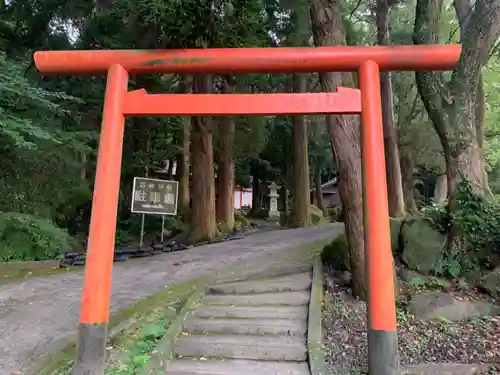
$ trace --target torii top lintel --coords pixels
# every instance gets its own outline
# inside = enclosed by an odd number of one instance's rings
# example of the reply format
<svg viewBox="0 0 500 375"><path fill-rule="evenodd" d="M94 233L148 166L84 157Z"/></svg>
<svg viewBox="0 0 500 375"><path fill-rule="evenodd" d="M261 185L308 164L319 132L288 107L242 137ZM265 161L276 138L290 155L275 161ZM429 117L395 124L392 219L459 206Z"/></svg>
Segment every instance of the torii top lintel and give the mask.
<svg viewBox="0 0 500 375"><path fill-rule="evenodd" d="M82 50L60 51L41 51L34 53L35 64L43 75L104 75L112 65L120 64L130 73L141 74L164 73L198 74L311 72L338 71L356 71L360 65L369 60L376 62L381 70L392 71L419 70L449 70L455 66L461 53L461 45L425 45L417 46L407 45L405 46L381 46L361 47L347 46L325 47L283 48L241 48L166 50Z"/></svg>

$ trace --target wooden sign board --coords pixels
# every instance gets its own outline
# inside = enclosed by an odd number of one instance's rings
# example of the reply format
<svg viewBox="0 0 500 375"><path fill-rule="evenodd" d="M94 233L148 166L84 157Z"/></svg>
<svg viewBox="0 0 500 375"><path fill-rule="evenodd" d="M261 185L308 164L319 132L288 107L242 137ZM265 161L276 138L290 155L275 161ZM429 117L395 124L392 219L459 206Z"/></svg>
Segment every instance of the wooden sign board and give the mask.
<svg viewBox="0 0 500 375"><path fill-rule="evenodd" d="M177 215L178 199L178 182L176 181L165 180L137 177L135 177L133 183L132 202L131 211L135 213L162 215Z"/></svg>

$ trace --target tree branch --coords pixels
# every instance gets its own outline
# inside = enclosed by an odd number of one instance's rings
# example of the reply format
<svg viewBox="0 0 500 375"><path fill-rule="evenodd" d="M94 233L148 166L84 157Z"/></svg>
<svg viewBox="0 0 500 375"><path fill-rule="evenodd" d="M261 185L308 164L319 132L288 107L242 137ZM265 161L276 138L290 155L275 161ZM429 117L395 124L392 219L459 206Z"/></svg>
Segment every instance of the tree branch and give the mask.
<svg viewBox="0 0 500 375"><path fill-rule="evenodd" d="M447 87L442 73L417 71L416 78L417 88L425 108L443 144L446 142L446 114L445 105L451 102L449 91ZM424 44L434 44L438 42L438 33L441 16L441 4L440 0L418 0L416 8L414 29L413 34L413 41L415 45Z"/></svg>

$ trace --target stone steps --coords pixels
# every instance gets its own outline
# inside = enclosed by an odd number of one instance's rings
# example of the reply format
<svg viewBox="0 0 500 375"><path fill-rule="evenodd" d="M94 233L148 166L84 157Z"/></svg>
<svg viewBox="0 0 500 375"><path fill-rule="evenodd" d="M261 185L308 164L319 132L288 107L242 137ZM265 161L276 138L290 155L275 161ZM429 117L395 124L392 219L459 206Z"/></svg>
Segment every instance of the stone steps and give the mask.
<svg viewBox="0 0 500 375"><path fill-rule="evenodd" d="M306 340L307 328L308 306L310 299L311 273L302 271L297 274L257 280L242 281L212 285L207 288L207 294L201 298L201 305L195 309L184 324L181 336L176 339L174 345L175 360L167 367L167 374L178 375L310 375L307 360L307 344Z"/></svg>
<svg viewBox="0 0 500 375"><path fill-rule="evenodd" d="M192 334L219 334L242 335L277 335L300 336L305 336L307 329L307 319L296 319L292 320L286 319L204 319L195 318L188 320L184 327L184 332Z"/></svg>
<svg viewBox="0 0 500 375"><path fill-rule="evenodd" d="M193 316L201 318L223 318L246 319L300 319L306 317L308 313L307 306L249 306L245 307L237 306L212 306L208 307L201 307L194 311Z"/></svg>
<svg viewBox="0 0 500 375"><path fill-rule="evenodd" d="M267 279L252 281L243 281L231 283L217 284L208 287L207 292L213 294L235 294L268 293L275 293L301 291L310 289L312 280L311 273L304 273L302 274L292 275L271 279Z"/></svg>
<svg viewBox="0 0 500 375"><path fill-rule="evenodd" d="M169 367L167 375L309 375L309 369L306 362L286 362L282 363L261 361L243 360L209 360L177 359Z"/></svg>
<svg viewBox="0 0 500 375"><path fill-rule="evenodd" d="M239 335L210 335L204 336L194 335L192 336L181 336L175 343L175 352L178 357L209 358L219 358L242 359L273 361L306 361L307 357L306 341L304 336L303 338L290 336L261 336Z"/></svg>
<svg viewBox="0 0 500 375"><path fill-rule="evenodd" d="M255 306L264 305L275 305L298 306L303 306L308 305L310 298L310 291L296 291L294 292L270 293L246 294L235 294L213 295L206 295L202 300L203 303L209 305L251 305Z"/></svg>

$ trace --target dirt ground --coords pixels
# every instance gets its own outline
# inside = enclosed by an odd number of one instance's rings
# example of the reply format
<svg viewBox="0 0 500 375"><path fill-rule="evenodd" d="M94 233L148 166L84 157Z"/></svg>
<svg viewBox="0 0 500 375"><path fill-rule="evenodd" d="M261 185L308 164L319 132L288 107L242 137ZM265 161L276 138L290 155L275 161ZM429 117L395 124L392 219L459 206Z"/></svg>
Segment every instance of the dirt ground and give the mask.
<svg viewBox="0 0 500 375"><path fill-rule="evenodd" d="M46 277L33 277L21 282L14 282L0 286L0 369L0 375L22 374L37 364L43 355L55 351L75 338L78 321L83 273L77 270L76 272ZM264 255L277 253L335 236L343 227L339 224L330 224L318 227L258 233L241 240L232 241L198 247L183 251L163 254L153 257L115 264L113 276L112 310L116 311L139 299L146 297L164 288L202 275L221 270L229 266Z"/></svg>
<svg viewBox="0 0 500 375"><path fill-rule="evenodd" d="M398 343L401 365L411 365L427 363L449 363L481 365L483 369L482 374L494 375L500 375L500 316L476 318L468 321L460 321L456 322L444 319L432 321L418 320L406 311L404 307L398 306L397 314L398 322ZM327 290L325 298L324 315L325 346L327 351L327 359L329 370L336 374L361 374L361 370L367 368L368 347L366 317L366 306L364 302L351 297L351 290L346 286L337 286L333 289ZM480 295L471 295L465 291L460 297L466 299L482 299Z"/></svg>

